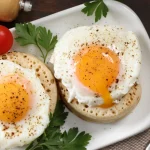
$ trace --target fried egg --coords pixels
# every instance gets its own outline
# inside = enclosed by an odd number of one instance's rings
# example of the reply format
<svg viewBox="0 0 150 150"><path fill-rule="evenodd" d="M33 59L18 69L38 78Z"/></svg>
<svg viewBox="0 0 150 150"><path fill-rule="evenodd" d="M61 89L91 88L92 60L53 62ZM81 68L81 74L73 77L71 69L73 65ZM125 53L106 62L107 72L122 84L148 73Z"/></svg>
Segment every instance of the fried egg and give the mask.
<svg viewBox="0 0 150 150"><path fill-rule="evenodd" d="M120 100L124 95L128 93L131 88L138 80L139 75L141 66L141 53L139 43L137 38L135 34L131 31L127 31L121 27L109 26L101 26L96 25L92 26L85 26L76 28L69 31L60 39L55 48L51 61L54 65L54 71L55 77L61 81L63 85L67 88L69 95L68 103L70 103L75 97L78 102L92 107L95 106L99 106L103 108L107 108L112 106Z"/></svg>
<svg viewBox="0 0 150 150"><path fill-rule="evenodd" d="M42 134L49 123L49 114L50 98L46 92L41 84L40 79L36 76L35 71L36 70L26 69L10 61L6 60L0 60L0 150L6 150L18 148L30 143Z"/></svg>

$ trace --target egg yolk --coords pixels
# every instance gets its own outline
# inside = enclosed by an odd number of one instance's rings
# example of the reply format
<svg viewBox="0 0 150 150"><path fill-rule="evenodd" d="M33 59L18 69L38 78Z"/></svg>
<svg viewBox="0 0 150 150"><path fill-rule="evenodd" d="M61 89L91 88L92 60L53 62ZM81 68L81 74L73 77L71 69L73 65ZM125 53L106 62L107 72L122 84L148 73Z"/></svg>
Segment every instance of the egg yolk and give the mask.
<svg viewBox="0 0 150 150"><path fill-rule="evenodd" d="M80 82L85 86L96 93L96 96L101 96L105 102L99 107L106 108L113 106L113 100L108 89L110 85L114 82L115 82L119 72L119 66L120 62L119 58L116 53L106 47L100 46L90 45L92 46L85 47L79 51L79 52L74 58L75 69L75 73Z"/></svg>
<svg viewBox="0 0 150 150"><path fill-rule="evenodd" d="M9 83L4 83L0 84L0 120L3 121L10 123L12 122L16 122L22 120L26 115L28 111L29 107L29 96L28 94L22 85L18 84L15 82L11 82Z"/></svg>

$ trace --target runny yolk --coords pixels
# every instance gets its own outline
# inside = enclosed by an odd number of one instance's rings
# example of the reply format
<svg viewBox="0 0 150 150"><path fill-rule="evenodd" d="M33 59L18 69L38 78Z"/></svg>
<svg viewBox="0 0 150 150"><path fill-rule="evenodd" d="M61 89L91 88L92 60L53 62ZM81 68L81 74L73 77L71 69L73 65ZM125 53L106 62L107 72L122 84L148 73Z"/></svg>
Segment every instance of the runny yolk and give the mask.
<svg viewBox="0 0 150 150"><path fill-rule="evenodd" d="M116 53L105 47L92 45L91 46L83 48L83 49L79 51L79 52L74 58L74 62L76 70L75 73L77 77L83 85L87 87L91 90L95 92L98 96L100 96L104 99L104 103L99 107L106 108L113 106L113 100L108 89L111 84L115 81L117 77L119 72L119 68L120 62L119 58Z"/></svg>
<svg viewBox="0 0 150 150"><path fill-rule="evenodd" d="M12 82L8 83L4 83L0 84L0 120L3 121L10 123L12 122L16 123L15 122L19 121L26 116L27 113L29 108L29 96L28 94L22 85L18 84L15 82Z"/></svg>

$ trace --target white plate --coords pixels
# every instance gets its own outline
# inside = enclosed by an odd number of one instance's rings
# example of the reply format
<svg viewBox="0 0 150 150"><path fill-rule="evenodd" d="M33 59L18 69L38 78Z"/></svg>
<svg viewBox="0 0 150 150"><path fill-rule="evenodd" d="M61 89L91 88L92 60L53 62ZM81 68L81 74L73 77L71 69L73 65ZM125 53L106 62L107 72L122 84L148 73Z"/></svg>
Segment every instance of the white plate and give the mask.
<svg viewBox="0 0 150 150"><path fill-rule="evenodd" d="M150 127L150 90L149 92L150 86L150 43L148 35L142 23L136 14L129 8L125 5L115 1L110 0L106 0L106 4L107 4L110 10L108 15L106 19L104 18L97 23L100 24L104 24L119 25L124 27L128 30L135 32L138 37L141 47L143 54L143 59L141 75L142 93L142 97L140 103L132 113L120 121L115 123L109 124L98 124L86 122L80 119L73 114L69 112L69 116L64 126L66 130L74 126L79 127L79 131L83 131L89 132L92 136L92 140L88 146L88 150L95 150L119 141L134 135ZM32 22L36 25L44 26L49 29L54 33L58 35L59 38L67 31L72 28L79 26L88 25L92 25L94 22L94 17L88 17L81 13L81 9L84 7L81 5L76 7L60 12L38 20ZM16 43L14 43L13 49L19 51L28 52L33 54L39 57L39 53L36 52L36 47L32 46L25 47L21 47ZM14 32L14 29L11 30Z"/></svg>

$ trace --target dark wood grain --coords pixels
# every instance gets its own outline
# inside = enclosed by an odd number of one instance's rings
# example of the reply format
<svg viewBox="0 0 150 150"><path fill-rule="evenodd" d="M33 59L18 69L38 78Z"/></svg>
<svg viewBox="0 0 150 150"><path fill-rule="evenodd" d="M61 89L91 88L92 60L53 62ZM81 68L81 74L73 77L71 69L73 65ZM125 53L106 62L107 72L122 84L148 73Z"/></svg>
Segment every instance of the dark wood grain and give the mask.
<svg viewBox="0 0 150 150"><path fill-rule="evenodd" d="M16 22L19 23L27 22L52 14L65 9L76 6L77 5L81 4L87 1L88 0L62 0L64 1L56 0L32 0L33 2L33 8L32 12L27 13L23 12L21 12L16 20L10 23L4 23L0 22L0 24L4 25L10 28L14 26ZM130 7L135 11L142 21L147 30L150 36L150 20L149 16L150 12L150 0L123 0L121 1Z"/></svg>

